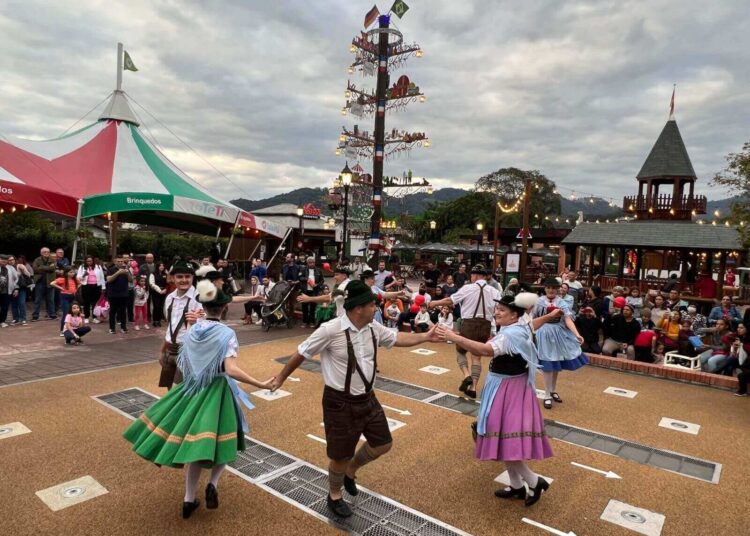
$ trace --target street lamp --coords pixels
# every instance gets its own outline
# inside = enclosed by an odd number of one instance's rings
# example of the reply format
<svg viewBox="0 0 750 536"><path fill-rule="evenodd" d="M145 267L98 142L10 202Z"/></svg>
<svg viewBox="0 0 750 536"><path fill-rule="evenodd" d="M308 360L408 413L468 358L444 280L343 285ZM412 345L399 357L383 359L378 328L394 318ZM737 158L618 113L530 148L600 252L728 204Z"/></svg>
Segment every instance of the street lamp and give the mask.
<svg viewBox="0 0 750 536"><path fill-rule="evenodd" d="M480 246L482 242L483 233L482 232L484 228L484 226L482 222L477 222L476 227L476 229L478 232L477 251L479 251Z"/></svg>
<svg viewBox="0 0 750 536"><path fill-rule="evenodd" d="M299 219L299 226L300 240L304 233L303 220L304 211L303 207L299 207L296 209L296 213Z"/></svg>
<svg viewBox="0 0 750 536"><path fill-rule="evenodd" d="M343 228L343 243L341 253L340 262L343 258L348 244L348 214L349 188L352 181L353 175L348 166L348 162L346 162L344 169L341 171L340 176L341 183L344 188L344 205Z"/></svg>
<svg viewBox="0 0 750 536"><path fill-rule="evenodd" d="M433 220L429 222L430 229L433 231L436 229L436 222Z"/></svg>

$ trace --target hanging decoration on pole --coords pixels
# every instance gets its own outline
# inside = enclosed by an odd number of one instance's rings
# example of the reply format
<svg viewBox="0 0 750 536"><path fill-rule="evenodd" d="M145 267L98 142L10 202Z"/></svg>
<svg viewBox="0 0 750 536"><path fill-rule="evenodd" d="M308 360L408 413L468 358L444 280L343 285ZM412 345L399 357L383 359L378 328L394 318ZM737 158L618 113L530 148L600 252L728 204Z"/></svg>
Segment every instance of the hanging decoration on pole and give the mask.
<svg viewBox="0 0 750 536"><path fill-rule="evenodd" d="M401 0L395 0L388 14L380 14L376 5L366 14L364 22L365 30L353 39L349 50L356 55L348 70L349 74L360 72L365 76L376 75L376 88L364 89L349 81L345 91L346 102L340 113L345 116L350 113L356 117L374 117L374 129L372 133L361 129L356 125L352 128L343 127L335 153L359 160L373 159L373 170L370 182L372 209L368 247L373 253L370 261L372 266L377 266L380 249L385 248L380 226L385 195L384 188L396 185L398 181L384 181L383 168L385 159L410 152L413 148L430 147L430 140L424 132L411 132L394 128L386 133L385 120L387 112L404 110L408 104L415 102L425 102L426 98L418 86L405 75L400 76L391 86L389 72L402 67L410 56L423 57L422 49L417 43L405 44L401 31L390 27L390 12L401 19L410 7ZM422 187L431 187L425 178ZM378 26L370 29L377 18ZM366 184L364 180L359 184Z"/></svg>

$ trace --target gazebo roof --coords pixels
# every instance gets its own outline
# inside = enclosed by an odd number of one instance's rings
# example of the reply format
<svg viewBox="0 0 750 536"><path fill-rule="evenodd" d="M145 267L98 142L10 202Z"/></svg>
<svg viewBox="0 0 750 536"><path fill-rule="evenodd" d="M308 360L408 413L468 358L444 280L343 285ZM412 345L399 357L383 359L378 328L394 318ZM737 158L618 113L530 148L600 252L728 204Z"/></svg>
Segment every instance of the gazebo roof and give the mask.
<svg viewBox="0 0 750 536"><path fill-rule="evenodd" d="M658 249L688 249L729 251L742 249L738 230L733 227L677 221L644 221L640 222L590 223L579 223L562 242L566 244L583 245L597 245L635 247L646 247Z"/></svg>
<svg viewBox="0 0 750 536"><path fill-rule="evenodd" d="M697 178L686 148L675 120L669 119L663 129L637 176L637 179L675 176L680 177L690 177Z"/></svg>

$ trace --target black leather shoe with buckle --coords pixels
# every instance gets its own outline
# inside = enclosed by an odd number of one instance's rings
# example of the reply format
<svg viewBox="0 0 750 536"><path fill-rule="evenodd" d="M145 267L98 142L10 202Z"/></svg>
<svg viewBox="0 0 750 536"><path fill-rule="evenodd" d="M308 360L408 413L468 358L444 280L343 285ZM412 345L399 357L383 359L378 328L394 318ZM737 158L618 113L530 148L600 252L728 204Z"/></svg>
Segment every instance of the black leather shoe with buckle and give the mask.
<svg viewBox="0 0 750 536"><path fill-rule="evenodd" d="M198 500L191 502L183 502L182 515L183 519L188 519L197 508L199 507L200 503Z"/></svg>
<svg viewBox="0 0 750 536"><path fill-rule="evenodd" d="M333 500L329 494L327 497L327 505L329 509L336 517L343 518L347 518L353 515L353 513L347 504L343 499Z"/></svg>

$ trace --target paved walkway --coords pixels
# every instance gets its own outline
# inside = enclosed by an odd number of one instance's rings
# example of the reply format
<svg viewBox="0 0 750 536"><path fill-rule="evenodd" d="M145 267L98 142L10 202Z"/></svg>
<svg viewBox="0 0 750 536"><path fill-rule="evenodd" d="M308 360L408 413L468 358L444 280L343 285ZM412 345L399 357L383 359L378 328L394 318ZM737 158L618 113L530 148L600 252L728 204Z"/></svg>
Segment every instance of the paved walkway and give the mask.
<svg viewBox="0 0 750 536"><path fill-rule="evenodd" d="M92 331L84 337L85 344L76 346L66 345L63 338L59 336L59 321L42 320L23 326L13 326L0 330L0 387L26 382L100 370L139 363L155 361L165 332L165 328L136 331L131 326L127 334L118 333L113 335L108 332L108 324L91 324ZM265 333L256 325L245 326L238 320L244 314L241 303L233 303L230 307L228 324L236 330L240 345L245 345L276 340L310 333L311 329L275 327Z"/></svg>

